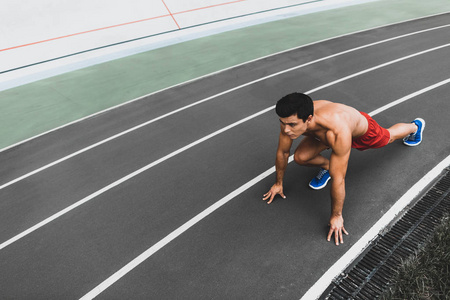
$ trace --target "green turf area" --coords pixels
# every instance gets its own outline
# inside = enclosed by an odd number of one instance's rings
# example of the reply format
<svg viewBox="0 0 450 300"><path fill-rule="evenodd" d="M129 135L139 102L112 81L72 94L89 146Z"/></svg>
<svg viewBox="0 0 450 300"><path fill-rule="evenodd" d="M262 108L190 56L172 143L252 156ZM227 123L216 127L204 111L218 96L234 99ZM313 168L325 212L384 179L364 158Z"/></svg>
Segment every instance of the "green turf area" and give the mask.
<svg viewBox="0 0 450 300"><path fill-rule="evenodd" d="M406 299L409 300L440 299L450 299L450 216L446 215L430 240L418 253L403 263L392 280L393 284L381 299L388 300Z"/></svg>

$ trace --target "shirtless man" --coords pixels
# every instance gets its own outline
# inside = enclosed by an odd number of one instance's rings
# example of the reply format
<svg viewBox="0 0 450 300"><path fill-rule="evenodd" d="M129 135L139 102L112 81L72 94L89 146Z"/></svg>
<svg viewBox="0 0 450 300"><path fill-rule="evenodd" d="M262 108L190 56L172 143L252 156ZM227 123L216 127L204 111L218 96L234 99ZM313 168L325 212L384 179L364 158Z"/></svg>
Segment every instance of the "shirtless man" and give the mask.
<svg viewBox="0 0 450 300"><path fill-rule="evenodd" d="M346 105L323 100L313 101L309 96L299 93L293 93L284 97L277 102L276 111L279 117L281 130L279 137L279 143L276 156L276 182L267 193L263 195L263 200L268 200L269 205L278 193L284 199L283 186L283 179L293 141L302 135L304 136L294 153L294 161L300 165L322 168L319 173L308 185L314 189L324 188L331 177L331 215L329 223L330 227L327 238L329 242L334 232L336 246L343 242L343 233L348 234L344 227L344 222L342 214L345 197L345 179L351 148L355 148L361 151L372 148L380 148L402 137L404 145L413 146L420 144L425 123L423 119L417 118L411 123L398 123L387 129L380 127L370 116L351 107ZM330 160L321 155L322 151L332 148Z"/></svg>

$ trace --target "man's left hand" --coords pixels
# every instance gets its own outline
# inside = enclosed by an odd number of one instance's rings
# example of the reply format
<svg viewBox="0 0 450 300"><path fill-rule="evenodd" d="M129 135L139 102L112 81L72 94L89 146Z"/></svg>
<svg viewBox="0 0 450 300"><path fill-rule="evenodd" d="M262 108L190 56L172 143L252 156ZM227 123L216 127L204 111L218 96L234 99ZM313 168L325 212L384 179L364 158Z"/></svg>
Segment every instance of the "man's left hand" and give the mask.
<svg viewBox="0 0 450 300"><path fill-rule="evenodd" d="M328 241L330 241L333 234L334 232L335 237L335 241L336 245L339 245L339 240L341 244L342 242L343 244L343 233L348 234L344 227L344 221L342 215L336 216L332 215L330 219L330 229L327 238Z"/></svg>

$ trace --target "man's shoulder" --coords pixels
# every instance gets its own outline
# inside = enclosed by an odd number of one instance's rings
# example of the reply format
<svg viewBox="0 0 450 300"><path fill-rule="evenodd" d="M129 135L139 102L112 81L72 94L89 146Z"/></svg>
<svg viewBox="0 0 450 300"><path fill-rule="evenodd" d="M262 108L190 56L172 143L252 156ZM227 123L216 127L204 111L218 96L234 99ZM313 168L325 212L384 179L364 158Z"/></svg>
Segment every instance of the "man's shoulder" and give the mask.
<svg viewBox="0 0 450 300"><path fill-rule="evenodd" d="M334 102L327 100L315 100L313 101L314 107L315 109L319 109L325 106L332 104L334 104Z"/></svg>
<svg viewBox="0 0 450 300"><path fill-rule="evenodd" d="M347 111L350 107L344 104L333 102L326 100L317 100L317 104L314 105L314 113L315 115L331 117L338 117Z"/></svg>

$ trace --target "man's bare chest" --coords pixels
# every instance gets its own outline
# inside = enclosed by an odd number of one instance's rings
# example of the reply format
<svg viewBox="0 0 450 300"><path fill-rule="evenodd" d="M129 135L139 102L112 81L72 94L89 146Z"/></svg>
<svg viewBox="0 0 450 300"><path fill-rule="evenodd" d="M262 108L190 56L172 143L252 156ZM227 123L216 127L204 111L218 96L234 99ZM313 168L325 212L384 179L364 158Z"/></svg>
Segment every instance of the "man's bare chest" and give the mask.
<svg viewBox="0 0 450 300"><path fill-rule="evenodd" d="M305 133L302 135L307 136L308 136L313 138L320 142L329 147L331 147L329 142L327 136L326 132L316 132L312 133Z"/></svg>

